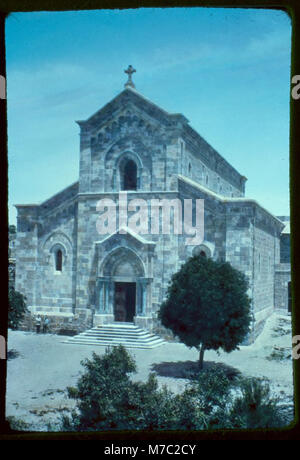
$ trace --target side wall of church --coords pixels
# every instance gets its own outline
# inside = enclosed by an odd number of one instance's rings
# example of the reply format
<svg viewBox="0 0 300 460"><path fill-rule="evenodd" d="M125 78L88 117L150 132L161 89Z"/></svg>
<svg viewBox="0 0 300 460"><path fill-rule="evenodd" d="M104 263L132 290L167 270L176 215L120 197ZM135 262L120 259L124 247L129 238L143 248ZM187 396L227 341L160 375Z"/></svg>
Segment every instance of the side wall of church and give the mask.
<svg viewBox="0 0 300 460"><path fill-rule="evenodd" d="M16 267L17 275L15 288L27 296L27 306L33 307L33 311L46 310L59 313L71 312L74 305L75 284L76 280L75 269L76 251L77 213L76 196L78 189L78 182L56 195L39 206L24 206L18 207L18 215ZM61 269L57 270L56 259L57 250L61 251Z"/></svg>
<svg viewBox="0 0 300 460"><path fill-rule="evenodd" d="M77 203L73 203L56 209L41 219L42 223L39 235L38 246L39 270L37 281L37 292L36 305L40 306L54 308L61 313L66 312L71 312L74 305L76 274L75 276L76 246L77 220ZM57 251L61 251L62 257L61 270L57 269L56 263Z"/></svg>
<svg viewBox="0 0 300 460"><path fill-rule="evenodd" d="M289 284L291 281L291 267L289 263L281 263L276 265L275 269L275 308L282 311L285 315L288 310L289 304Z"/></svg>
<svg viewBox="0 0 300 460"><path fill-rule="evenodd" d="M37 217L38 213L37 206L20 206L18 209L17 225L16 250L16 264L15 285L15 289L25 295L26 299L27 305L36 305L36 281L38 262L38 236Z"/></svg>
<svg viewBox="0 0 300 460"><path fill-rule="evenodd" d="M253 275L253 208L244 204L232 203L226 203L226 235L225 239L226 243L226 259L232 266L246 275L249 285L248 294L252 299L254 282ZM256 308L252 303L252 309Z"/></svg>
<svg viewBox="0 0 300 460"><path fill-rule="evenodd" d="M256 313L268 308L274 308L274 289L275 253L275 245L274 236L265 230L257 226L254 229L254 278L253 299Z"/></svg>
<svg viewBox="0 0 300 460"><path fill-rule="evenodd" d="M278 258L279 250L279 238L280 226L275 219L254 203L249 203L245 202L242 206L237 203L226 203L227 210L226 219L227 224L226 241L226 258L233 266L246 274L249 282L249 295L252 300L252 308L255 323L253 331L254 337L258 335L261 330L266 319L274 309L275 284L274 279L275 265Z"/></svg>
<svg viewBox="0 0 300 460"><path fill-rule="evenodd" d="M239 197L243 196L242 190L227 180L222 176L222 171L218 172L208 166L202 161L198 158L196 158L194 154L186 148L184 146L185 145L183 141L181 141L183 144L183 158L180 175L182 174L197 182L212 191L220 195L231 197Z"/></svg>
<svg viewBox="0 0 300 460"><path fill-rule="evenodd" d="M178 181L179 195L181 200L192 199L194 217L196 210L196 200L203 200L204 210L204 241L200 243L201 244L208 244L211 254L214 259L221 259L225 260L225 251L226 253L225 238L226 230L225 211L224 207L217 198L191 186L180 180ZM190 257L195 246L200 246L196 241L194 245L187 245L187 238L185 234L179 238L179 258L181 263L183 263ZM200 225L200 213L199 216L199 224L194 219L193 224L194 227Z"/></svg>

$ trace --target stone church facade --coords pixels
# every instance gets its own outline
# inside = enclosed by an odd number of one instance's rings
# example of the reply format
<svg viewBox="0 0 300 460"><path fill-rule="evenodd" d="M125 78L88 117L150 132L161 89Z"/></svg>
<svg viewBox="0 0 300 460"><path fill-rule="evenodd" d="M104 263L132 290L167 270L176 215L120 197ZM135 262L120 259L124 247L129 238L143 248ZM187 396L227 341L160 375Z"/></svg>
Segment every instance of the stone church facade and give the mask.
<svg viewBox="0 0 300 460"><path fill-rule="evenodd" d="M79 331L98 325L116 322L129 322L150 330L157 324L156 316L171 277L192 254L201 252L208 257L225 260L247 275L249 282L249 294L252 299L253 320L250 341L259 333L266 318L272 313L275 303L275 269L280 262L280 235L285 225L253 199L245 198L245 177L238 172L190 126L183 114L166 112L136 91L129 72L129 78L124 90L88 119L77 122L80 128L80 153L79 180L41 204L17 205L16 272L16 289L26 295L31 315L47 315L54 331L70 328ZM142 199L150 207L154 200L204 200L204 239L200 244L187 245L183 234L155 232L139 233L119 224L122 216L118 215L116 231L105 235L99 233L97 225L99 214L98 204L101 199L118 204L125 191L127 200Z"/></svg>

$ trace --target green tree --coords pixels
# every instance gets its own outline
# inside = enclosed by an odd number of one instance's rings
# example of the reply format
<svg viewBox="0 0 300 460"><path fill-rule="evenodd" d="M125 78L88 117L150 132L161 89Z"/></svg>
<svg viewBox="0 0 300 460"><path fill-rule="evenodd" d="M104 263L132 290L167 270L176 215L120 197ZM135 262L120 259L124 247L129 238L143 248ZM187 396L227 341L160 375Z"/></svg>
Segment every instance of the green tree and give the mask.
<svg viewBox="0 0 300 460"><path fill-rule="evenodd" d="M194 347L199 350L199 368L203 368L204 351L210 349L217 350L221 348L226 352L230 352L238 347L248 334L251 319L250 310L250 300L247 294L248 285L245 275L231 266L228 262L216 261L201 255L190 258L172 278L167 291L166 299L161 305L158 316L164 326L172 331L187 347Z"/></svg>
<svg viewBox="0 0 300 460"><path fill-rule="evenodd" d="M26 297L19 292L15 290L13 286L9 286L9 297L8 320L8 327L12 329L17 329L20 323L23 319L26 312L27 312L26 301Z"/></svg>

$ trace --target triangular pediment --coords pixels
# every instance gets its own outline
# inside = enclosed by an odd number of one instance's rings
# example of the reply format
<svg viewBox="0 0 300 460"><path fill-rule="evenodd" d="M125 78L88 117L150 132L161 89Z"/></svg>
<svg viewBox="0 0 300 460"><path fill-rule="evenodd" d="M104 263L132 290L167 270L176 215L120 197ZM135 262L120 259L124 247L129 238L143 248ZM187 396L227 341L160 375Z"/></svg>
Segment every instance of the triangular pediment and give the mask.
<svg viewBox="0 0 300 460"><path fill-rule="evenodd" d="M106 243L111 242L116 239L120 241L120 240L125 239L123 240L131 239L136 242L146 246L148 245L153 246L157 243L146 239L128 227L124 226L124 227L120 228L113 233L109 235L102 240L96 242L97 247L98 245L102 245Z"/></svg>
<svg viewBox="0 0 300 460"><path fill-rule="evenodd" d="M175 126L179 123L188 123L188 120L181 114L171 114L158 106L148 99L143 96L134 89L127 87L112 100L91 116L85 120L77 121L78 124L86 129L96 130L101 128L103 126L127 111L135 112L138 114L143 114L148 118L155 120L161 124L170 127Z"/></svg>

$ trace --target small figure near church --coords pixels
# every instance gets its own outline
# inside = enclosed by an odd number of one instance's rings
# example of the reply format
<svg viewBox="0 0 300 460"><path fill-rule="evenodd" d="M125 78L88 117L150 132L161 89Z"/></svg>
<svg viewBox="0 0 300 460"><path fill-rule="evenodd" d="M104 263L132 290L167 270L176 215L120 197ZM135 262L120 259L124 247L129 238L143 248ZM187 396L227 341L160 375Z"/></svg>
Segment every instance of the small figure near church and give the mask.
<svg viewBox="0 0 300 460"><path fill-rule="evenodd" d="M41 323L42 321L40 316L39 314L36 318L35 322L36 328L36 333L40 333Z"/></svg>
<svg viewBox="0 0 300 460"><path fill-rule="evenodd" d="M47 333L48 332L49 320L47 316L44 317L43 326L43 333Z"/></svg>

